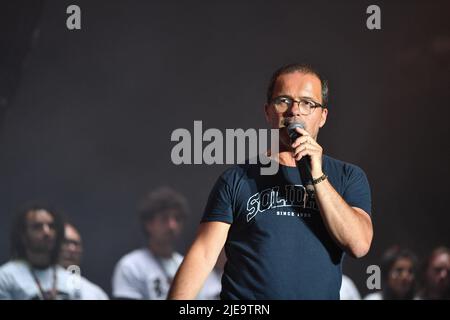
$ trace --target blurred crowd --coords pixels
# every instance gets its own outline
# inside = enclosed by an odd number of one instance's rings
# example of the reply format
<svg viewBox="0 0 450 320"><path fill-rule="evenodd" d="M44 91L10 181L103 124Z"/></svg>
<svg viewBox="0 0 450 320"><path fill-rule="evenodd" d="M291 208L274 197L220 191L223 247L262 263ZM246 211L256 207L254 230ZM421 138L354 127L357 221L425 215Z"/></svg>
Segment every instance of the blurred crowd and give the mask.
<svg viewBox="0 0 450 320"><path fill-rule="evenodd" d="M24 208L16 214L11 228L10 245L10 260L0 266L0 299L41 300L69 299L74 300L105 300L109 298L104 290L84 277L80 268L83 252L82 238L75 225L49 206L33 205ZM148 193L141 202L138 209L140 224L146 240L145 245L130 252L119 259L112 275L112 299L165 299L176 272L184 257L175 248L175 244L182 232L184 223L189 216L189 206L185 197L171 188L163 187ZM445 247L437 247L421 264L413 252L405 248L394 246L386 251L380 263L381 277L381 290L369 294L363 298L369 300L418 299L450 299L450 250ZM221 276L227 260L223 251L197 299L218 299L221 288ZM356 286L348 276L343 275L341 291L341 300L357 300L361 298Z"/></svg>
<svg viewBox="0 0 450 320"><path fill-rule="evenodd" d="M381 278L380 290L370 293L362 299L367 300L446 300L450 299L450 252L449 248L441 246L434 249L422 263L419 262L415 254L410 250L397 246L393 246L384 253L380 264ZM342 300L360 300L361 296L352 280L348 276L343 275L341 290L340 295Z"/></svg>

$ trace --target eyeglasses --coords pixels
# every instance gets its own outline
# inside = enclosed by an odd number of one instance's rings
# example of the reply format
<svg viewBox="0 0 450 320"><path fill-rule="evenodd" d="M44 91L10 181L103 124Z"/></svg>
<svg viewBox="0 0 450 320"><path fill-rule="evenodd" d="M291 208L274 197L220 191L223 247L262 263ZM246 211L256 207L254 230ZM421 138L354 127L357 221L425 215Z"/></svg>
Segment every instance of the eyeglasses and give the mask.
<svg viewBox="0 0 450 320"><path fill-rule="evenodd" d="M72 245L76 247L81 247L82 245L81 241L70 239L65 238L64 240L63 238L62 244L67 246Z"/></svg>
<svg viewBox="0 0 450 320"><path fill-rule="evenodd" d="M271 103L275 108L277 112L282 113L286 112L288 109L292 108L293 104L296 103L298 104L301 115L309 115L313 112L315 108L327 108L320 104L321 103L316 102L311 99L302 96L299 100L292 99L294 98L287 96L279 96L272 99Z"/></svg>

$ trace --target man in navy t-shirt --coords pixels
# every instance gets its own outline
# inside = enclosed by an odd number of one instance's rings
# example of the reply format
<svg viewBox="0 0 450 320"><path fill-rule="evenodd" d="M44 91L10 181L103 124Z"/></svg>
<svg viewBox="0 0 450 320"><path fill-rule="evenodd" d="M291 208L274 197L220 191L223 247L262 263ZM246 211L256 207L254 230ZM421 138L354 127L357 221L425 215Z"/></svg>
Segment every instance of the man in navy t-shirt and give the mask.
<svg viewBox="0 0 450 320"><path fill-rule="evenodd" d="M270 152L271 160L279 162L279 171L274 175L261 175L261 164L248 164L236 166L224 172L217 181L209 197L197 236L178 271L169 295L173 299L193 299L212 268L223 245L228 259L223 273L221 299L338 299L342 276L341 265L343 254L347 253L354 257L363 257L368 251L373 237L370 190L365 173L358 167L326 156L317 141L319 129L325 124L328 113L327 105L328 89L327 84L315 70L308 66L300 64L293 64L281 68L275 72L269 85L265 113L268 123L280 132L280 152ZM301 125L289 132L287 128L292 123Z"/></svg>

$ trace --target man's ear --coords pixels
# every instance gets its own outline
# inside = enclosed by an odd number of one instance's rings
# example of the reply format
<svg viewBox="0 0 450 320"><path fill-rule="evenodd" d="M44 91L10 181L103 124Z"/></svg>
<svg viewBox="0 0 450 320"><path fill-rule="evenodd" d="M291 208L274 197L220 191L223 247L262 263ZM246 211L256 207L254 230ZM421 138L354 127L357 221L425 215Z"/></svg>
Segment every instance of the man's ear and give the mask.
<svg viewBox="0 0 450 320"><path fill-rule="evenodd" d="M328 108L324 108L322 109L321 120L319 126L321 128L325 125L327 118L328 112Z"/></svg>

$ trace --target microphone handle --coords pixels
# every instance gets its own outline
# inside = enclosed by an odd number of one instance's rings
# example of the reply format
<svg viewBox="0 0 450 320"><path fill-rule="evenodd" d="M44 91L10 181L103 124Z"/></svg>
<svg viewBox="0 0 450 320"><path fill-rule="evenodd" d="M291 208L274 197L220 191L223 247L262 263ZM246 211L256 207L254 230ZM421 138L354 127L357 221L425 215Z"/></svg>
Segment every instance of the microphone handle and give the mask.
<svg viewBox="0 0 450 320"><path fill-rule="evenodd" d="M303 158L296 162L297 167L299 170L303 186L312 185L312 180L310 164L310 156L306 155L308 156L301 157Z"/></svg>
<svg viewBox="0 0 450 320"><path fill-rule="evenodd" d="M296 165L299 170L302 182L302 183L305 187L308 185L312 185L312 180L310 164L310 157L311 156L307 155L301 158L300 161L296 161ZM295 124L290 124L288 127L288 134L292 143L299 137L302 135L295 131L295 128L298 127L304 128L304 125L297 123Z"/></svg>

